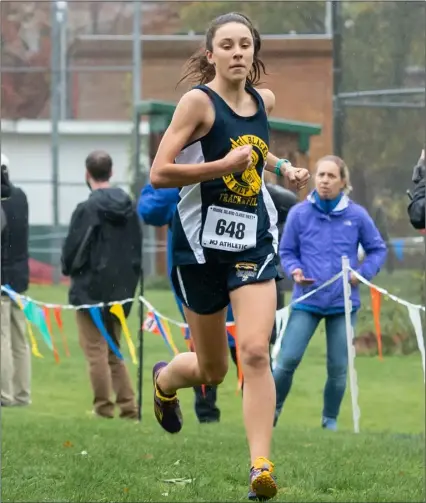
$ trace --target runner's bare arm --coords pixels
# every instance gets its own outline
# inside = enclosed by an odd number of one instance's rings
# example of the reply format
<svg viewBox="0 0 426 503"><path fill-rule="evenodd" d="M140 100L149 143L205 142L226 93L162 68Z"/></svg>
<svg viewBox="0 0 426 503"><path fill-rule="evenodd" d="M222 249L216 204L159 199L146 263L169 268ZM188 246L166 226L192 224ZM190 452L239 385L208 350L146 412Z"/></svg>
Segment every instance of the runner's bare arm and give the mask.
<svg viewBox="0 0 426 503"><path fill-rule="evenodd" d="M161 141L151 169L150 177L153 188L165 188L180 187L214 179L238 170L238 161L242 161L234 155L229 160L229 155L223 159L212 162L192 164L175 164L174 160L185 146L202 135L201 131L208 129L209 122L213 123L214 113L210 108L209 98L201 90L191 90L182 97L177 106L171 122Z"/></svg>
<svg viewBox="0 0 426 503"><path fill-rule="evenodd" d="M286 176L292 184L299 190L305 187L309 181L310 175L308 170L304 168L300 168L293 166L290 162L286 162L281 165L280 169L282 176ZM275 107L275 96L273 92L268 89L257 89L263 100L268 117ZM275 169L280 159L268 151L265 168L269 172L276 173Z"/></svg>

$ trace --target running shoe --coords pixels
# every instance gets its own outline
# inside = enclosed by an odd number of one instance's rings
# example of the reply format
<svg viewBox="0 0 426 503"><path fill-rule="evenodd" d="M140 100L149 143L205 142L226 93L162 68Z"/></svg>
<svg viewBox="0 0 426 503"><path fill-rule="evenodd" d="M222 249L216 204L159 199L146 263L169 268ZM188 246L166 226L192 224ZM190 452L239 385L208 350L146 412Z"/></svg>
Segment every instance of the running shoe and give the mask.
<svg viewBox="0 0 426 503"><path fill-rule="evenodd" d="M274 465L267 459L263 457L258 457L250 471L250 489L248 495L248 499L251 500L265 501L274 497L277 493L277 486L275 477L272 474L274 470Z"/></svg>
<svg viewBox="0 0 426 503"><path fill-rule="evenodd" d="M157 420L164 430L171 434L178 433L182 428L183 420L179 403L176 393L172 396L164 395L159 388L157 384L157 378L162 369L167 366L167 362L159 362L154 365L152 375L153 375L154 395L154 412Z"/></svg>

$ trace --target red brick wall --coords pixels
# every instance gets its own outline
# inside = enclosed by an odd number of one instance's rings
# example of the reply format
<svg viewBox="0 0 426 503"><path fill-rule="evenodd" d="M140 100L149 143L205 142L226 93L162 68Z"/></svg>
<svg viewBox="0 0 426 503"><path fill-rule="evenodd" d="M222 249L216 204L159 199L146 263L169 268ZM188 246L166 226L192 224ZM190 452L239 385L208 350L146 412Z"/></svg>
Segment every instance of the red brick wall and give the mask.
<svg viewBox="0 0 426 503"><path fill-rule="evenodd" d="M331 152L332 144L332 53L331 42L327 40L266 40L263 45L262 56L266 64L268 75L264 79L264 87L268 86L275 92L277 103L273 116L288 119L321 124L323 128L322 135L312 137L310 155L311 162L321 156ZM75 108L78 119L97 120L127 120L131 117L132 85L131 73L117 72L82 72L75 78L77 89L73 91L76 98ZM200 45L196 42L165 42L145 42L142 49L143 55L142 80L142 98L172 101L176 102L186 90L185 84L176 88L185 61ZM72 65L131 65L131 42L80 42L75 49Z"/></svg>

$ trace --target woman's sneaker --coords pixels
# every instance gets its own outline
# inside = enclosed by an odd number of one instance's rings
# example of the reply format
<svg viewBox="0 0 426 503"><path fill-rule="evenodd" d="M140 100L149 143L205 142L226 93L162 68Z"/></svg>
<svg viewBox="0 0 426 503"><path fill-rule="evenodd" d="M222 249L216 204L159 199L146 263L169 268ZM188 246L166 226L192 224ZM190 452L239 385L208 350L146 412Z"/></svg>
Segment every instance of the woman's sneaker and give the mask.
<svg viewBox="0 0 426 503"><path fill-rule="evenodd" d="M167 362L159 362L154 365L152 375L153 375L154 395L154 412L157 420L164 430L172 434L177 433L182 429L183 420L179 403L176 393L173 395L165 395L159 388L157 384L157 379L161 370L167 366Z"/></svg>
<svg viewBox="0 0 426 503"><path fill-rule="evenodd" d="M255 500L264 501L273 498L277 493L277 486L275 477L272 474L274 470L274 464L264 457L261 457L256 460L251 469L250 474L250 488L248 496L249 500Z"/></svg>

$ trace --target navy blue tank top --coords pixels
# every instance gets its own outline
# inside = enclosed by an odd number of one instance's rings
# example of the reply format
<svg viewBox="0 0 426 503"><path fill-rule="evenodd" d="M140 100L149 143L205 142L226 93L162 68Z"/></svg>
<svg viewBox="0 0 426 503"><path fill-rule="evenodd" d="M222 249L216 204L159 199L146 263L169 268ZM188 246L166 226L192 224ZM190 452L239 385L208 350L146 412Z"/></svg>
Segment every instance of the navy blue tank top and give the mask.
<svg viewBox="0 0 426 503"><path fill-rule="evenodd" d="M278 243L277 212L263 181L263 172L269 148L269 127L263 99L253 87L247 85L246 90L251 95L257 104L257 111L254 115L247 117L240 116L215 92L205 85L195 86L208 95L214 107L215 119L210 131L203 137L186 146L175 159L176 164L195 164L219 160L226 156L230 150L239 146L252 145L251 165L243 172L231 174L222 177L183 187L180 191L179 200L173 221L172 232L173 265L201 264L212 261L228 263L243 260L256 260L276 253Z"/></svg>

